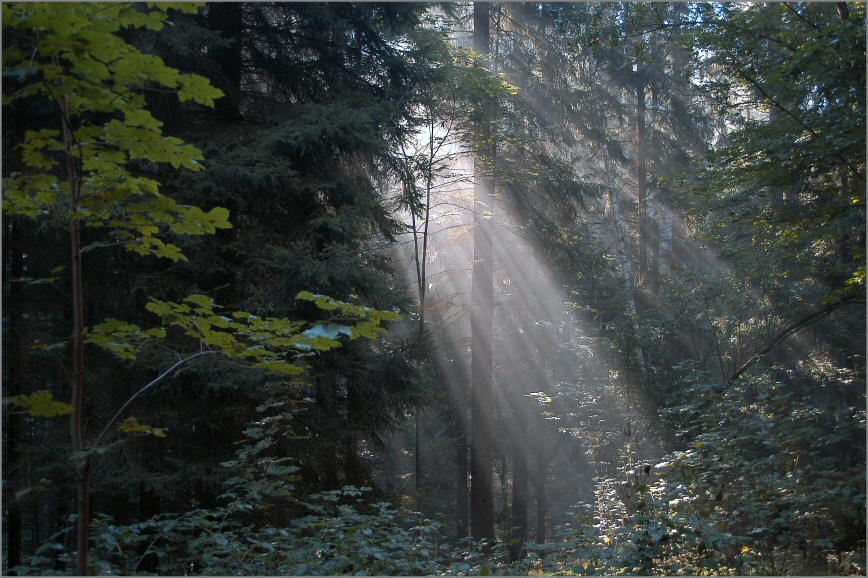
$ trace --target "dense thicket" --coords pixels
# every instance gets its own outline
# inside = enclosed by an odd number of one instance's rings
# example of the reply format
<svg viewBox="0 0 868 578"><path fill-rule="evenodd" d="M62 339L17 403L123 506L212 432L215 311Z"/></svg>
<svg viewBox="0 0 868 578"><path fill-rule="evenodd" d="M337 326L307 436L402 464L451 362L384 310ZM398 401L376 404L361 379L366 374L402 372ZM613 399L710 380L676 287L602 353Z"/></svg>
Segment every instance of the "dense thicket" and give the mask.
<svg viewBox="0 0 868 578"><path fill-rule="evenodd" d="M408 298L395 288L394 271L386 256L373 250L400 230L384 183L395 175L396 148L412 129L414 103L436 73L436 35L417 31L425 7L414 5L226 5L207 6L197 17L179 15L171 32L127 31L130 40L164 57L167 63L210 76L228 96L215 112L178 103L157 91L148 94L150 107L171 133L199 146L208 158L204 178L193 178L154 164L136 168L164 181L163 191L181 203L229 208L233 228L212 239L176 240L190 259L172 267L109 246L100 253L98 266L86 259L85 295L86 327L112 316L144 325L154 323L143 308L149 299L173 298L193 292L205 293L227 307L243 308L263 317L318 316L315 309L297 304L294 296L302 289L389 309L405 306ZM133 439L100 460L93 478L93 512L126 524L164 512L182 512L192 503L214 508L227 476L220 464L230 458L260 404L294 407L293 432L283 432L279 453L305 465L300 485L308 491L370 482L361 444L374 444L422 394L413 366L418 353L398 342L381 345L376 352L352 345L317 369L313 378L277 388L273 377L226 362L191 363L174 375L170 385L137 401L132 413L144 423L157 423L173 433L164 439ZM54 360L56 385L42 375L22 373L10 395L48 389L63 398L64 335L70 326L62 304L55 315L28 296L51 291L63 296L66 277L29 285L26 278L47 277L57 258L56 246L38 246L53 235L52 223L43 218L42 233L17 217L7 219L6 287L20 308L3 326L16 336L3 341L26 359L45 354ZM99 428L139 387L170 364L173 355L188 344L169 342L130 365L96 355L89 374L87 420ZM16 491L43 483L60 497L67 489L63 462L27 458L29 452L63 447L64 424L41 421L38 435L14 431L16 459L6 469ZM27 524L35 541L25 549L31 551L63 525L69 512L59 500L35 497ZM11 160L25 133L45 122L38 114L21 114L31 101L23 100L14 118L17 132L5 131ZM32 316L36 310L45 323L24 333L21 320ZM58 469L17 474L28 462L53 467ZM33 342L56 346L34 349ZM37 237L29 244L23 230Z"/></svg>
<svg viewBox="0 0 868 578"><path fill-rule="evenodd" d="M302 288L387 309L407 306L407 295L395 290L395 268L377 247L393 239L401 226L391 211L394 201L384 183L396 180L399 146L413 128L415 107L437 71L435 38L418 29L425 8L413 5L239 5L206 14L208 29L237 44L235 51L220 50L199 65L221 84L239 96L231 113L202 118L187 133L192 142L200 142L211 167L208 178L177 182L183 197L195 202L213 202L228 207L238 225L209 251L210 260L197 263L186 275L224 294L224 299L269 314L307 314L294 308L292 297ZM413 352L397 343L373 354L350 347L316 370L312 406L299 417L304 449L304 480L312 489L331 488L342 483L362 484L369 481L358 443L377 443L377 435L393 424L422 395L412 376Z"/></svg>
<svg viewBox="0 0 868 578"><path fill-rule="evenodd" d="M186 170L169 162L124 157L123 174L154 181L177 206L228 212L228 226L192 236L156 209L133 209L111 189L92 189L111 201L86 218L118 224L139 210L157 223L154 233L188 257L178 261L128 249L114 228L82 227L83 325L91 329L107 319L169 329L162 340L120 359L126 345L88 343L82 430L90 443L91 571L275 575L292 574L574 573L581 574L865 574L865 13L863 4L501 3L213 3L185 13L166 8L167 27L141 24L160 11L133 5L116 36L182 72L200 74L224 93L211 109L153 81L134 85L162 131L202 150L204 170ZM38 186L41 173L64 177L63 154L41 129L61 129L49 78L54 64L68 84L87 74L74 64L91 50L20 65L53 31L4 18L3 423L4 571L69 573L76 548L68 423L60 416L71 389L69 214ZM305 320L301 376L259 370L205 334L177 329L177 310L159 319L146 309L153 300L176 301L192 293L261 319ZM347 340L365 309L346 309L352 319L329 323L336 306L320 295L405 316L377 341ZM226 354L193 358L135 400L106 438L97 434L144 384L203 346ZM76 116L85 128L133 118L107 106ZM494 386L482 403L478 397L482 369ZM480 338L478 316L485 309L490 332ZM23 397L47 390L56 404ZM312 355L319 338L338 348ZM479 300L483 268L491 290Z"/></svg>

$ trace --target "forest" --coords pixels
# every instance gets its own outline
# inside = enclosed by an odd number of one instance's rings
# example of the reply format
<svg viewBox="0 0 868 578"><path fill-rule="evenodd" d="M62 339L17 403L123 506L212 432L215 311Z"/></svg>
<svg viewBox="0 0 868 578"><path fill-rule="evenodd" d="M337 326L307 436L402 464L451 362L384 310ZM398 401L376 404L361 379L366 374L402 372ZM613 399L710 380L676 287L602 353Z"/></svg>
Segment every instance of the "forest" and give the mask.
<svg viewBox="0 0 868 578"><path fill-rule="evenodd" d="M487 2L247 2L185 3L6 2L2 7L2 572L13 575L866 575L865 4L856 2L573 3Z"/></svg>

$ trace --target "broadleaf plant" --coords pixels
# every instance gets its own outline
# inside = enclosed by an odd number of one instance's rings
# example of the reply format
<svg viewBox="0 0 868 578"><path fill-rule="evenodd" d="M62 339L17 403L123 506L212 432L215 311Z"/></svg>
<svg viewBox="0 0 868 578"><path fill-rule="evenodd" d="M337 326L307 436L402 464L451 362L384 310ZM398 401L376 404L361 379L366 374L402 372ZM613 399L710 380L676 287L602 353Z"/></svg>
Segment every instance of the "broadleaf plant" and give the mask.
<svg viewBox="0 0 868 578"><path fill-rule="evenodd" d="M201 76L184 74L127 42L121 34L129 29L161 30L171 9L194 14L203 4L188 3L136 5L132 3L4 3L2 10L4 32L3 73L6 85L3 107L13 106L20 100L41 104L52 111L52 126L25 132L15 151L18 170L3 178L3 213L44 221L59 221L70 231L72 335L70 403L55 401L49 391L6 399L36 416L50 417L70 413L71 453L76 483L76 575L87 575L92 570L88 563L90 473L94 454L104 453L99 442L131 402L146 390L171 374L175 367L205 353L220 353L271 371L295 376L302 371L297 355L310 351L323 351L340 345L338 338L301 332L305 324L285 319L261 319L249 313L235 312L231 318L220 315L209 297L192 294L180 303L153 301L147 308L161 316L166 324L199 341L201 350L182 359L127 400L91 444L84 435L85 343L101 347L124 359L133 360L144 342L166 336L164 328L146 329L112 318L88 330L84 325L82 253L115 244L140 255L179 261L188 259L168 235L205 235L232 227L227 208L203 208L180 204L160 192L160 182L147 176L155 166L200 171L204 168L202 152L180 139L163 133L163 124L146 109L146 90L173 91L181 102L191 101L210 108L223 93ZM384 330L379 323L395 316L317 297L319 305L337 313L343 328L349 320L358 321L358 329L346 329L345 335L374 337ZM165 431L130 418L118 428L121 432L164 436ZM83 228L105 231L103 238L83 247Z"/></svg>

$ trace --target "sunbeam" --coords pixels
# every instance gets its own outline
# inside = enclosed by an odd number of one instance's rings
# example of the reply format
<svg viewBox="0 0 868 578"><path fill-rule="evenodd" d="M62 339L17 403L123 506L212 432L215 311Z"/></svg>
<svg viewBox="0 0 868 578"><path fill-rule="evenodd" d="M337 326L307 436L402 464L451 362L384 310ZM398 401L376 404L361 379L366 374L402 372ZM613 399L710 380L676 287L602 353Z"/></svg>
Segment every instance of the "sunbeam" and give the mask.
<svg viewBox="0 0 868 578"><path fill-rule="evenodd" d="M2 345L2 575L865 575L866 421L865 2L769 2L288 2L116 3L10 1L3 4Z"/></svg>
<svg viewBox="0 0 868 578"><path fill-rule="evenodd" d="M564 271L556 271L535 246L526 218L511 205L500 186L491 206L483 210L494 222L495 285L494 338L495 414L507 417L502 423L514 423L520 414L530 427L529 447L538 455L553 454L541 467L549 495L575 504L594 501L593 477L609 473L607 469L595 471L587 456L602 439L588 440L590 432L604 432L607 442L620 441L625 424L630 424L643 453L640 459L651 460L662 454L662 443L656 428L655 409L637 381L628 377L628 372L617 366L593 333L585 304L576 303L563 284ZM437 368L459 408L467 408L471 337L469 318L474 221L483 211L476 204L468 178L472 164L458 157L432 189L427 262L425 320L438 359ZM496 436L495 456L502 470L515 442L516 432L508 430ZM411 231L402 242L404 262L410 263L414 245ZM598 234L599 251L611 251L610 235ZM551 512L548 523L568 523L568 514ZM502 485L497 503L504 506L509 488ZM560 468L547 467L557 457ZM467 415L459 421L467 427ZM575 409L575 400L579 400L580 411Z"/></svg>

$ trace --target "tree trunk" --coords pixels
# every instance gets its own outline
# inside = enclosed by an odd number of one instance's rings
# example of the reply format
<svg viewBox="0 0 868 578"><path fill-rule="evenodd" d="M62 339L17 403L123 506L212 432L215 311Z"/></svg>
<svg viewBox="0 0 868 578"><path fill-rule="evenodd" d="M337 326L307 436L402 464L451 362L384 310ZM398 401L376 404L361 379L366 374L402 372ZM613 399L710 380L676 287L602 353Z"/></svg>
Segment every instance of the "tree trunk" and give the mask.
<svg viewBox="0 0 868 578"><path fill-rule="evenodd" d="M421 247L419 241L419 228L416 218L415 211L411 209L412 229L414 244L414 255L417 277L417 286L419 302L419 319L417 339L421 347L424 337L426 313L427 269L427 254L433 177L435 152L435 125L432 117L429 122L429 152L427 161L425 197L423 220L421 235L422 239ZM414 450L416 510L421 512L425 506L424 483L422 464L422 453L423 419L421 414L422 408L417 406L414 413L415 423L415 446ZM408 183L407 186L413 186L415 194L415 183ZM413 179L411 174L408 179Z"/></svg>
<svg viewBox="0 0 868 578"><path fill-rule="evenodd" d="M333 396L334 384L327 374L321 372L316 378L315 410L317 415L316 420L326 424L325 429L332 432L336 431L336 426L333 422L337 413ZM326 452L329 452L328 459L321 460L322 467L318 473L320 478L319 482L325 487L334 488L339 484L338 463L339 442L333 433L325 438Z"/></svg>
<svg viewBox="0 0 868 578"><path fill-rule="evenodd" d="M80 261L80 231L78 219L71 222L72 253L73 303L73 379L71 399L73 409L70 424L74 469L76 477L76 489L77 517L76 523L77 573L81 576L88 575L89 499L90 463L90 455L83 455L84 447L82 434L84 357L83 352L83 311L81 266Z"/></svg>
<svg viewBox="0 0 868 578"><path fill-rule="evenodd" d="M3 356L3 392L7 397L22 394L21 377L24 362L23 325L23 306L22 284L10 281L23 276L23 237L19 219L9 217L4 221L3 236L4 288L8 287L8 292L4 290L6 323L6 330L3 342L4 347ZM18 446L22 431L20 414L11 411L4 419L6 446L3 455L3 468L6 473L4 477L12 481L8 490L4 487L4 501L7 505L5 528L6 532L7 562L7 569L20 565L22 549L22 514L19 501L14 497L17 486L16 472L19 459Z"/></svg>
<svg viewBox="0 0 868 578"><path fill-rule="evenodd" d="M637 284L644 282L648 277L648 264L647 253L648 239L646 173L645 144L646 137L645 132L645 116L646 110L644 81L641 70L636 70L636 80L637 111L636 115L637 135L637 199L638 205L637 228L639 232L639 260Z"/></svg>
<svg viewBox="0 0 868 578"><path fill-rule="evenodd" d="M421 512L425 506L423 493L424 491L423 484L422 459L421 455L422 451L422 425L421 408L417 406L414 413L414 460L415 464L414 471L415 485L416 511Z"/></svg>
<svg viewBox="0 0 868 578"><path fill-rule="evenodd" d="M652 185L648 203L648 210L650 233L650 239L652 246L651 283L655 309L660 306L660 291L661 287L660 268L660 223L657 199L656 200L657 187ZM649 133L650 150L656 151L654 135L657 120L658 98L658 90L652 86L651 93L651 129ZM655 162L653 166L658 168L652 173L659 174L659 162ZM652 183L656 177L652 174Z"/></svg>
<svg viewBox="0 0 868 578"><path fill-rule="evenodd" d="M512 454L513 454L511 519L508 545L510 558L513 562L522 559L525 554L524 544L528 539L528 473L529 419L533 411L539 411L538 407L532 407L528 400L528 395L546 381L546 377L540 369L546 363L542 356L533 358L546 349L547 344L542 341L538 332L536 338L539 351L532 348L524 348L514 356L517 360L509 388L513 426L511 430ZM527 312L523 315L519 314L518 330L528 336L534 335L534 319L540 319L540 312L534 313L528 294L524 296L524 305ZM520 275L520 271L509 271L510 276Z"/></svg>
<svg viewBox="0 0 868 578"><path fill-rule="evenodd" d="M468 484L468 446L465 431L465 426L460 416L456 416L456 424L458 433L456 437L455 471L456 473L456 538L460 539L468 536L469 509L468 504L469 491ZM462 407L459 411L464 411Z"/></svg>
<svg viewBox="0 0 868 578"><path fill-rule="evenodd" d="M528 482L527 439L528 433L526 414L522 411L524 398L517 395L514 406L515 424L513 439L513 469L512 492L511 527L509 546L510 559L515 562L523 557L524 549L524 543L527 538L528 512Z"/></svg>
<svg viewBox="0 0 868 578"><path fill-rule="evenodd" d="M83 431L83 411L84 349L83 278L81 260L81 237L80 222L77 217L70 220L71 302L73 316L72 339L72 352L70 434L73 469L76 481L76 574L82 576L88 575L89 503L90 456L84 454ZM80 192L79 185L80 172L74 149L75 145L73 138L67 98L63 96L58 101L65 154L65 165L69 196L69 209L72 216L77 213Z"/></svg>
<svg viewBox="0 0 868 578"><path fill-rule="evenodd" d="M72 342L72 366L70 434L73 466L76 479L76 569L77 575L83 576L88 575L89 501L90 456L84 454L83 431L83 405L84 351L83 275L81 261L81 232L79 219L73 218L70 223L71 263L70 269L72 284L71 291L73 315ZM73 150L74 144L70 127L70 119L66 97L61 97L60 102L61 113L71 214L76 215L79 201L79 169Z"/></svg>
<svg viewBox="0 0 868 578"><path fill-rule="evenodd" d="M673 223L671 212L667 211L663 216L663 222L660 226L659 249L660 254L659 263L659 274L661 278L667 278L671 275L672 257L672 245Z"/></svg>
<svg viewBox="0 0 868 578"><path fill-rule="evenodd" d="M469 532L469 487L468 483L469 463L468 451L469 447L468 433L469 429L468 410L468 383L470 378L468 368L465 364L458 361L460 356L454 349L455 343L442 343L437 359L443 363L438 368L438 374L449 387L453 404L454 461L455 497L455 534L457 538L466 538Z"/></svg>
<svg viewBox="0 0 868 578"><path fill-rule="evenodd" d="M545 421L543 417L539 415L538 422L539 426L538 441L538 446L536 456L536 470L534 478L536 505L536 544L544 544L546 540L546 510L547 510L545 481L548 462L545 458L546 450L546 438Z"/></svg>
<svg viewBox="0 0 868 578"><path fill-rule="evenodd" d="M846 2L836 2L836 7L838 11L840 19L843 23L849 19L849 9Z"/></svg>
<svg viewBox="0 0 868 578"><path fill-rule="evenodd" d="M546 540L546 512L547 508L545 483L547 466L539 466L535 479L537 515L536 528L536 544L544 544Z"/></svg>
<svg viewBox="0 0 868 578"><path fill-rule="evenodd" d="M22 378L25 374L26 348L23 284L11 281L24 276L25 236L21 218L4 216L3 223L3 294L4 318L2 380L4 396L16 396L23 393ZM9 489L4 487L4 503L8 505L5 522L7 557L7 569L20 565L22 550L22 513L20 501L14 498L18 486L19 446L23 432L21 415L17 412L9 412L4 419L4 432L6 443L3 459L4 478L11 481ZM26 118L21 101L17 100L10 103L8 113L4 110L4 118L11 134L11 142L18 143L24 142L26 127L24 122ZM22 170L16 154L5 167L8 171Z"/></svg>
<svg viewBox="0 0 868 578"><path fill-rule="evenodd" d="M614 177L610 170L608 156L605 161L609 182L609 193L618 245L618 255L628 307L628 312L634 334L634 350L633 354L640 372L640 379L644 382L645 371L644 354L639 339L639 327L635 296L631 276L631 269L629 260L627 256L626 235L621 215L619 194L614 190Z"/></svg>
<svg viewBox="0 0 868 578"><path fill-rule="evenodd" d="M490 123L482 120L477 128L478 151L474 160L474 190L477 220L474 230L474 258L472 270L471 307L471 383L471 534L475 540L494 540L492 411L493 397L492 329L493 325L493 251L491 217L491 195L493 188L490 165L493 160ZM483 67L486 63L489 51L489 2L474 2L474 48L482 60L476 64ZM480 103L484 116L487 103Z"/></svg>
<svg viewBox="0 0 868 578"><path fill-rule="evenodd" d="M535 453L536 469L534 480L536 492L537 524L536 542L541 545L546 539L546 522L547 500L546 489L547 471L551 462L557 454L561 445L566 441L568 435L559 433L549 443L546 427L547 420L542 415L538 415L538 425L539 429L537 449Z"/></svg>

